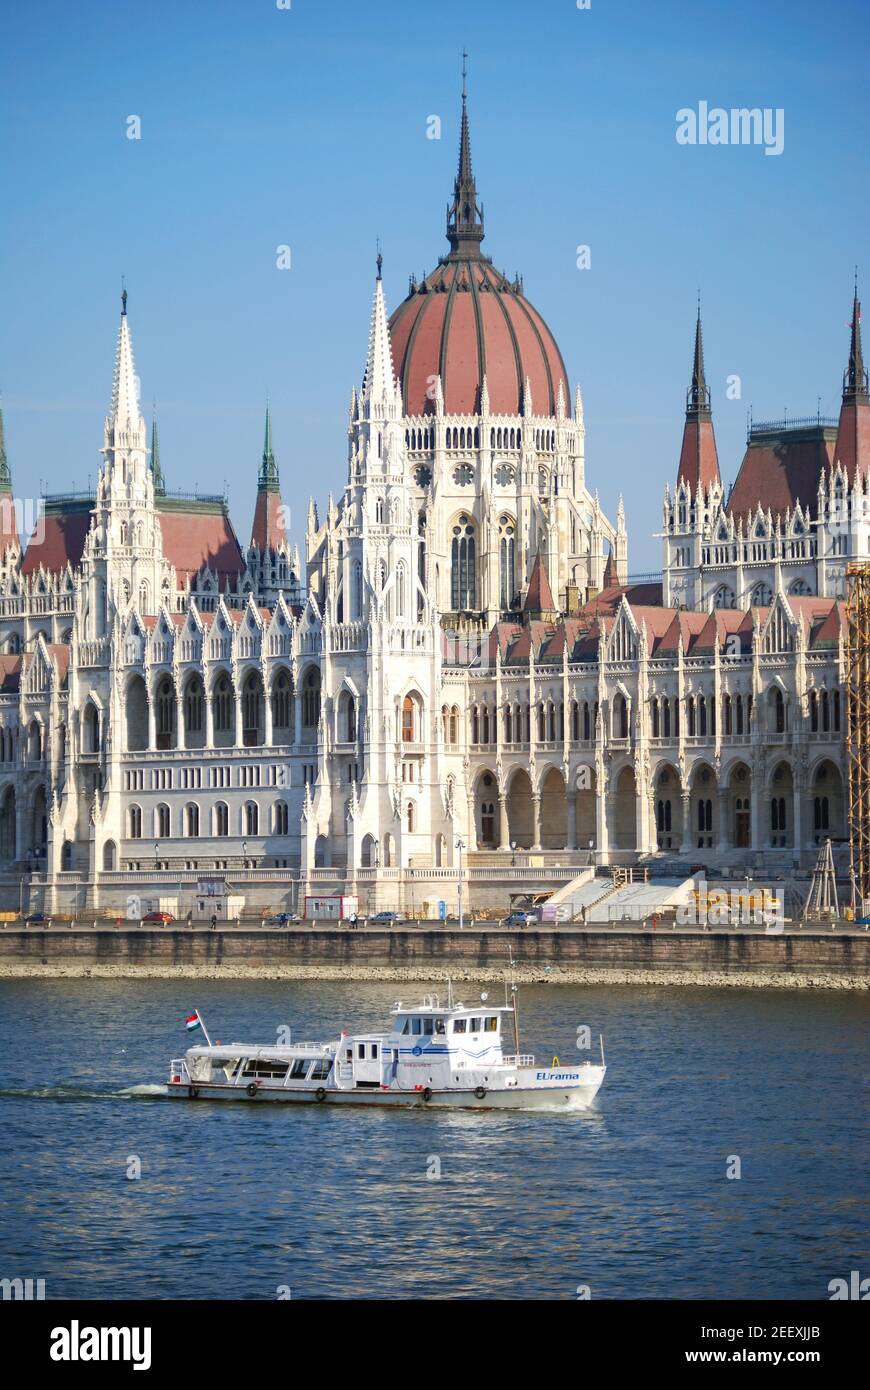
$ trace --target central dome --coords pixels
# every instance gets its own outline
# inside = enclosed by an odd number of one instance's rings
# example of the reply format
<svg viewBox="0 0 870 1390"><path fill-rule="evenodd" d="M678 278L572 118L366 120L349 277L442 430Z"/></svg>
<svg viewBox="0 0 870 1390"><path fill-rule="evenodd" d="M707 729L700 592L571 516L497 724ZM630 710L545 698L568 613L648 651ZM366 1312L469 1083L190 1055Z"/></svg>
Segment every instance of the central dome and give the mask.
<svg viewBox="0 0 870 1390"><path fill-rule="evenodd" d="M483 209L478 200L472 170L466 96L463 91L459 167L446 223L452 252L419 284L412 280L408 296L391 316L389 325L394 370L402 383L404 412L412 416L435 412L434 381L440 375L446 414L478 414L484 377L488 388L490 413L515 416L525 413L555 416L561 386L566 409L569 397L565 367L561 353L545 321L524 296L521 280L508 281L481 252ZM531 412L525 399L525 380L529 381Z"/></svg>

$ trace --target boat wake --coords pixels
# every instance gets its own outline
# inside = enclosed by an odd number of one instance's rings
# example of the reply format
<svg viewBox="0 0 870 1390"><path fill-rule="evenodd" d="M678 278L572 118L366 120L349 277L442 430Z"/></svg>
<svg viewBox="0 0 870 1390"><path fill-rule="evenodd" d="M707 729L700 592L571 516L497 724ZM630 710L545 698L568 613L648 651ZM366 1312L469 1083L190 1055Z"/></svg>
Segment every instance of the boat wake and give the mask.
<svg viewBox="0 0 870 1390"><path fill-rule="evenodd" d="M0 1088L0 1099L28 1099L49 1100L61 1102L89 1100L98 1101L111 1101L121 1099L148 1099L165 1097L167 1093L166 1085L148 1084L141 1084L118 1090L99 1090L78 1086L57 1086L26 1088Z"/></svg>

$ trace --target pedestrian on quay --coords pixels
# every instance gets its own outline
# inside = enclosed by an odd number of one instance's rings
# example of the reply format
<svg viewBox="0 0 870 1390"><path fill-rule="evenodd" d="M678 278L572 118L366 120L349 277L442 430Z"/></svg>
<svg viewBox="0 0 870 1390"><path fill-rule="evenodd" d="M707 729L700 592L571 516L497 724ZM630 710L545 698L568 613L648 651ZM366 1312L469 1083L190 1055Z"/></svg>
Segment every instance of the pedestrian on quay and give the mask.
<svg viewBox="0 0 870 1390"><path fill-rule="evenodd" d="M211 930L216 930L217 920L216 913L213 912L210 925Z"/></svg>

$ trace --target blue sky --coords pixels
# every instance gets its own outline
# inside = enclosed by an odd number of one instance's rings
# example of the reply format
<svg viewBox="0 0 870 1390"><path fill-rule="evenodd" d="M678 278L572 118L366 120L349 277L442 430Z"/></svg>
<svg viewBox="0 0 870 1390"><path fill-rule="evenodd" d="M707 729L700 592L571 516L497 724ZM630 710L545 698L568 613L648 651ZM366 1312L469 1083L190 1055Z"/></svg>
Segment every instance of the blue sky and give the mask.
<svg viewBox="0 0 870 1390"><path fill-rule="evenodd" d="M662 486L676 471L699 285L722 474L733 480L743 451L747 409L758 419L838 410L855 263L869 281L867 148L867 6L857 0L698 3L597 0L584 12L571 0L411 3L392 0L294 0L287 11L270 0L69 4L6 7L0 133L4 153L0 259L0 384L16 495L83 487L95 478L110 387L121 273L125 275L146 419L156 396L167 486L228 491L240 539L249 537L266 393L272 400L276 455L301 546L308 493L340 492L345 480L347 398L363 371L377 237L391 308L446 249L443 219L456 164L460 51L467 46L474 169L486 213L485 250L500 268L523 273L526 293L551 325L587 408L587 479L612 515L619 490L626 495L632 572L658 568ZM785 147L777 158L754 146L679 146L675 112L705 100L711 105L784 108ZM276 270L276 246L292 247L293 270ZM741 377L742 400L725 400L725 378ZM444 122L441 141L426 139L427 116ZM126 139L129 115L141 116L142 140ZM575 268L579 244L591 247L591 269Z"/></svg>

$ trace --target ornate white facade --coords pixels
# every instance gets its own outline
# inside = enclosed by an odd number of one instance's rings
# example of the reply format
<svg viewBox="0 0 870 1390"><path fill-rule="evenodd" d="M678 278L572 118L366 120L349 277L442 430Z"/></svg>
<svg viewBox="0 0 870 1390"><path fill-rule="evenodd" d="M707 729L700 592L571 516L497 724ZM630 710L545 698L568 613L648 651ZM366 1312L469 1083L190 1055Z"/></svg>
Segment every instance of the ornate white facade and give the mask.
<svg viewBox="0 0 870 1390"><path fill-rule="evenodd" d="M399 906L455 893L458 856L463 852L471 890L505 903L531 853L551 876L570 876L572 865L659 854L734 866L804 862L824 836L844 837L842 607L829 597L789 597L774 567L768 603L710 611L698 502L677 495L693 519L694 610L675 613L650 586L629 585L623 508L612 525L587 486L581 393L569 415L560 357L518 283L509 284L479 252L483 221L474 193L464 100L462 149L448 232L452 251L389 320L378 266L364 379L350 406L346 489L322 516L309 506L304 574L286 533L268 415L251 545L240 550L221 499L167 494L154 429L150 451L138 397L125 295L96 495L49 500L43 525L21 550L4 447L0 467L3 526L0 590L0 891L17 904L23 874L30 904L53 911L123 905L128 893L175 894L181 913L195 906L197 877L226 874L253 905L292 908L308 893L369 890L369 901ZM441 312L432 373L413 316ZM451 334L469 332L476 347L469 380ZM408 391L432 375L431 394L409 401ZM668 546L684 534L666 512ZM672 551L666 552L666 587L675 581ZM718 496L703 504L722 517Z"/></svg>

